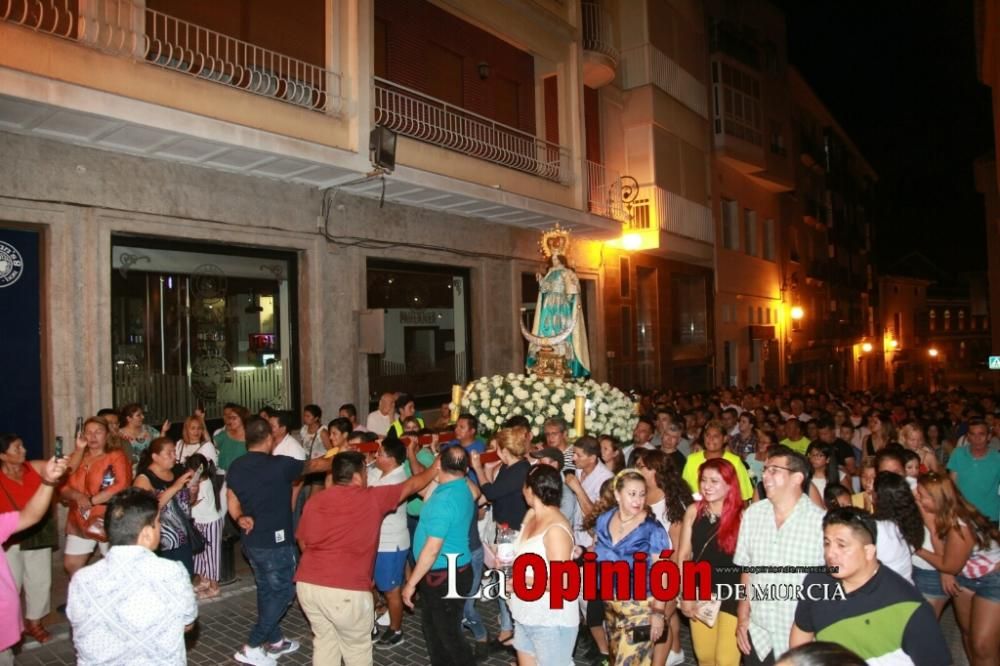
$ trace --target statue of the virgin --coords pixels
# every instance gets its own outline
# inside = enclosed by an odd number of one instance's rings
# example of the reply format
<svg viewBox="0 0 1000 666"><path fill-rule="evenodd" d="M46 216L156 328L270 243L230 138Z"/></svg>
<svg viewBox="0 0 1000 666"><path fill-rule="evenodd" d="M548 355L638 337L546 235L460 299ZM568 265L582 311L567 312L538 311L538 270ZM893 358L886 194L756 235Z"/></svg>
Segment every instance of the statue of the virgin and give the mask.
<svg viewBox="0 0 1000 666"><path fill-rule="evenodd" d="M539 295L532 328L529 333L521 322L522 333L530 343L526 365L530 373L550 375L567 375L576 378L590 376L590 363L588 343L581 301L580 279L568 264L566 259L570 242L568 231L557 227L542 235L541 248L549 266L545 275L536 274L539 284ZM553 361L557 361L561 368L553 368Z"/></svg>

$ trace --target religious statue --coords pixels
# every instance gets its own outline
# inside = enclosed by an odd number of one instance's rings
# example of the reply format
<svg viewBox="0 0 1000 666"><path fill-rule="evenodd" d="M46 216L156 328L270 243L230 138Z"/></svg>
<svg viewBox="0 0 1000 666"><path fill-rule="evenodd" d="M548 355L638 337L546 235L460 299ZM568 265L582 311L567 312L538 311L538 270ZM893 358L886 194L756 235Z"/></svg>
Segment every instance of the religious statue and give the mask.
<svg viewBox="0 0 1000 666"><path fill-rule="evenodd" d="M529 372L536 375L580 378L590 376L590 361L586 330L580 298L581 294L579 279L566 260L570 242L569 233L558 226L545 233L540 244L548 264L546 275L536 274L539 285L539 295L531 331L526 330L523 319L521 323L522 335L530 342L526 365Z"/></svg>

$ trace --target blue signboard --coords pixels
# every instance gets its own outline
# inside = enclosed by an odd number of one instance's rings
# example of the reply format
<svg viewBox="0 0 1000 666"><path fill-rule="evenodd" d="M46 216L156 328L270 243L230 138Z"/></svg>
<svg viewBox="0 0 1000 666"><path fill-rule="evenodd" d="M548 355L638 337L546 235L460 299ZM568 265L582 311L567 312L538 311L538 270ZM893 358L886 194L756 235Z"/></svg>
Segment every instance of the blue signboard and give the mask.
<svg viewBox="0 0 1000 666"><path fill-rule="evenodd" d="M988 356L988 366L990 370L1000 370L1000 356Z"/></svg>

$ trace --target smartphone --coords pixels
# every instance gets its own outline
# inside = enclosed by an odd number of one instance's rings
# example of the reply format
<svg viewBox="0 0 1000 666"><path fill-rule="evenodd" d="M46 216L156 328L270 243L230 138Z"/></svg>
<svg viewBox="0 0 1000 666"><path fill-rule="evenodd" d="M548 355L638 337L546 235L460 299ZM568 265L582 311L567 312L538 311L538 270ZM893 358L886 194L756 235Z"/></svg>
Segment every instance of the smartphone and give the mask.
<svg viewBox="0 0 1000 666"><path fill-rule="evenodd" d="M84 421L84 417L77 417L76 421L75 432L75 438L77 439L81 437L83 433Z"/></svg>
<svg viewBox="0 0 1000 666"><path fill-rule="evenodd" d="M63 457L63 438L60 436L56 436L55 441L54 455L57 459Z"/></svg>
<svg viewBox="0 0 1000 666"><path fill-rule="evenodd" d="M633 628L631 642L634 643L640 643L649 642L651 639L651 625L641 625ZM665 626L663 633L656 642L658 644L667 642L669 631Z"/></svg>

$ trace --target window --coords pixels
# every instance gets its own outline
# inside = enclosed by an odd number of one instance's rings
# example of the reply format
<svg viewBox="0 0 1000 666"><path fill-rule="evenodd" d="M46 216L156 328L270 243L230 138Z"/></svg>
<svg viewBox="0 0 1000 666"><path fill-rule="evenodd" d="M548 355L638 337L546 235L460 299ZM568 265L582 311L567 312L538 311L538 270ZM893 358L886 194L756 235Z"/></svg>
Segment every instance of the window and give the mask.
<svg viewBox="0 0 1000 666"><path fill-rule="evenodd" d="M763 259L770 261L775 261L775 224L773 219L767 219L764 221L763 252Z"/></svg>
<svg viewBox="0 0 1000 666"><path fill-rule="evenodd" d="M757 309L757 324L763 324L763 308L758 306Z"/></svg>
<svg viewBox="0 0 1000 666"><path fill-rule="evenodd" d="M386 392L403 391L413 394L419 406L437 406L450 395L452 384L466 384L471 373L470 320L469 278L467 270L369 259L367 267L367 308L383 311L384 353L368 355L369 394L376 404L379 395Z"/></svg>
<svg viewBox="0 0 1000 666"><path fill-rule="evenodd" d="M294 344L296 259L294 254L196 245L185 248L181 243L123 238L112 241L111 314L113 404L139 403L145 409L147 422L182 421L201 403L209 419L221 417L222 406L229 401L243 405L255 413L264 406L290 410L295 402Z"/></svg>
<svg viewBox="0 0 1000 666"><path fill-rule="evenodd" d="M748 325L753 325L754 321L754 310L753 306L748 306L748 312L747 310L748 315L747 320Z"/></svg>
<svg viewBox="0 0 1000 666"><path fill-rule="evenodd" d="M965 310L958 310L958 330L962 332L965 328Z"/></svg>
<svg viewBox="0 0 1000 666"><path fill-rule="evenodd" d="M672 315L672 340L675 345L707 344L707 296L706 281L703 276L674 273L671 276Z"/></svg>
<svg viewBox="0 0 1000 666"><path fill-rule="evenodd" d="M620 273L620 294L622 298L628 298L630 295L630 262L628 257L622 256L619 263Z"/></svg>
<svg viewBox="0 0 1000 666"><path fill-rule="evenodd" d="M746 254L756 257L757 251L757 219L756 212L751 209L744 209L744 231L746 247Z"/></svg>
<svg viewBox="0 0 1000 666"><path fill-rule="evenodd" d="M950 310L944 310L944 330L949 331L951 327L951 315Z"/></svg>
<svg viewBox="0 0 1000 666"><path fill-rule="evenodd" d="M723 198L722 205L723 243L725 248L731 250L739 250L740 246L739 242L738 211L737 202Z"/></svg>
<svg viewBox="0 0 1000 666"><path fill-rule="evenodd" d="M770 121L770 152L783 157L786 156L786 151L784 143L784 138L781 124L775 121Z"/></svg>
<svg viewBox="0 0 1000 666"><path fill-rule="evenodd" d="M771 322L771 309L766 307L765 312L765 324L770 324Z"/></svg>
<svg viewBox="0 0 1000 666"><path fill-rule="evenodd" d="M929 331L936 331L936 310L929 310Z"/></svg>
<svg viewBox="0 0 1000 666"><path fill-rule="evenodd" d="M758 78L727 63L713 63L713 73L717 64L721 65L721 83L715 82L716 110L716 132L720 132L720 120L722 125L721 132L756 145L762 145L762 119L760 85ZM719 112L718 97L720 90L722 99L721 115Z"/></svg>
<svg viewBox="0 0 1000 666"><path fill-rule="evenodd" d="M789 230L789 260L795 262L801 262L801 257L799 251L799 240L798 229L792 226Z"/></svg>

